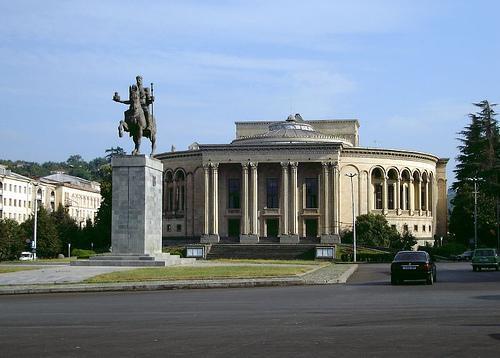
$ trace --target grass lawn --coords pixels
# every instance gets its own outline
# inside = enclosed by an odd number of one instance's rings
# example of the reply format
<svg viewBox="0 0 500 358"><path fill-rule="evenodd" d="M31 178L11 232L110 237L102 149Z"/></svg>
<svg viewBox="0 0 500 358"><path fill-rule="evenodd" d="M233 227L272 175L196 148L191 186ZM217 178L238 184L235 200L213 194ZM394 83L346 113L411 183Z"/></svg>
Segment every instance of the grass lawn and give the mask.
<svg viewBox="0 0 500 358"><path fill-rule="evenodd" d="M287 277L309 272L313 268L304 265L296 266L263 266L223 266L201 267L173 267L145 268L115 272L99 275L86 280L87 283L100 283L119 282L155 280L153 281L170 280L201 279L232 278L252 278L275 277Z"/></svg>
<svg viewBox="0 0 500 358"><path fill-rule="evenodd" d="M5 273L21 271L28 270L33 270L40 269L40 267L35 267L17 266L0 266L0 274Z"/></svg>

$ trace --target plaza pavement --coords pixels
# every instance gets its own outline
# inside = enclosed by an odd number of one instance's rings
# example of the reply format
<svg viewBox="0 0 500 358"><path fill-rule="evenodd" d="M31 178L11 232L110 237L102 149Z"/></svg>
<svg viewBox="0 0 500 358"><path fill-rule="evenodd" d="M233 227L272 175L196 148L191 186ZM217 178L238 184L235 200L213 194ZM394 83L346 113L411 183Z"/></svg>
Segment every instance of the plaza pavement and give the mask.
<svg viewBox="0 0 500 358"><path fill-rule="evenodd" d="M334 264L312 270L300 276L288 277L232 279L149 281L137 282L111 283L89 284L82 281L94 276L105 273L135 269L139 267L109 267L57 265L36 265L30 264L29 267L37 267L38 269L20 271L0 274L0 294L53 293L74 292L132 291L198 288L212 288L278 286L333 284L338 283L345 283L350 276L357 270L357 264ZM247 263L216 263L208 261L197 261L192 265L201 266L260 265Z"/></svg>

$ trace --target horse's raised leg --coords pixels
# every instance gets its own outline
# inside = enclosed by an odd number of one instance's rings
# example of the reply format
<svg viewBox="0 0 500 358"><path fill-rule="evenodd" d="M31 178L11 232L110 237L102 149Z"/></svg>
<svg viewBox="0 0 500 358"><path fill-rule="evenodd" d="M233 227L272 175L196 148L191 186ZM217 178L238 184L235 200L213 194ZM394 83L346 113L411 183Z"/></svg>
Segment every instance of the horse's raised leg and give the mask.
<svg viewBox="0 0 500 358"><path fill-rule="evenodd" d="M154 152L155 154L156 146L156 135L152 133L151 136L151 142L152 148L150 157L151 156L153 156Z"/></svg>
<svg viewBox="0 0 500 358"><path fill-rule="evenodd" d="M123 125L123 121L120 121L119 123L118 130L120 139L122 136L123 138L123 129L124 131Z"/></svg>
<svg viewBox="0 0 500 358"><path fill-rule="evenodd" d="M119 137L123 137L124 130L125 131L129 132L129 128L126 122L122 120L123 121L120 121L118 129L119 133Z"/></svg>

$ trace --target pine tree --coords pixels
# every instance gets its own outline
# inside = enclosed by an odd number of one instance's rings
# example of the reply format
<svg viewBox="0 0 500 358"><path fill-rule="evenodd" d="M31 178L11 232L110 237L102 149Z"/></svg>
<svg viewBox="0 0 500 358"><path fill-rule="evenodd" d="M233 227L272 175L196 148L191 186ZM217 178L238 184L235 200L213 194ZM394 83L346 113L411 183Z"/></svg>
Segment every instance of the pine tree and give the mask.
<svg viewBox="0 0 500 358"><path fill-rule="evenodd" d="M496 231L498 227L496 216L499 198L499 152L500 148L498 123L495 117L496 114L493 109L494 105L485 100L474 104L480 110L474 114L468 114L471 122L463 131L459 132L461 145L458 146L460 153L457 157L456 180L452 187L456 191L456 195L452 202L454 206L450 219L450 230L458 239L466 244L470 244L470 240L474 237L474 183L472 179L476 180L478 191L478 237L479 245L496 246Z"/></svg>

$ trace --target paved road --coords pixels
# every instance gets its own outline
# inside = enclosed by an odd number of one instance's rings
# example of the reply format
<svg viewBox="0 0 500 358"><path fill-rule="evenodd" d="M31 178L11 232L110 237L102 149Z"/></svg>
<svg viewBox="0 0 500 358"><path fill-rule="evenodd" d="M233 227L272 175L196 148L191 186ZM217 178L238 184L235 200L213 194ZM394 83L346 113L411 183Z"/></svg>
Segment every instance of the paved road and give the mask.
<svg viewBox="0 0 500 358"><path fill-rule="evenodd" d="M62 357L113 356L253 357L257 356L284 357L350 356L457 357L498 357L500 350L500 272L493 271L473 273L469 264L451 263L438 265L439 282L432 286L421 284L394 286L389 285L388 265L361 265L359 271L347 285L241 289L190 290L122 293L0 296L0 355L22 357L41 356Z"/></svg>

